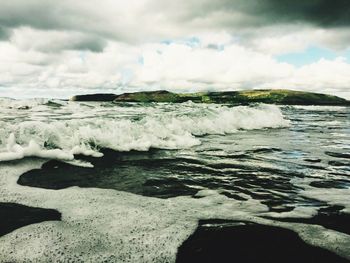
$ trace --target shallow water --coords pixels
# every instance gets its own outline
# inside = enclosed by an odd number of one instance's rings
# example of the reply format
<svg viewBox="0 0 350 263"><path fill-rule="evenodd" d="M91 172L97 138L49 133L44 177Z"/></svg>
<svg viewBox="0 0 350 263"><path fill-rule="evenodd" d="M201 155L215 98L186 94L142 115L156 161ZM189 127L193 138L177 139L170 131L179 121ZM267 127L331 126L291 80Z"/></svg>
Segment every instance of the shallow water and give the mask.
<svg viewBox="0 0 350 263"><path fill-rule="evenodd" d="M161 262L175 260L177 248L194 232L199 220L210 219L241 220L282 227L295 231L306 242L329 250L349 259L350 231L348 225L350 206L350 108L343 107L289 106L258 105L237 107L188 103L178 104L134 104L88 103L42 100L14 101L3 99L0 103L0 140L1 202L13 202L31 206L54 209L62 213L62 222L46 222L21 228L1 238L0 259L4 261L23 259L23 251L34 251L28 259L43 262L56 259L67 260L71 257L76 261L99 260L103 259L136 262ZM72 246L62 256L60 252L66 245ZM81 244L82 232L85 239L91 240L86 244ZM86 254L94 246L94 254ZM49 236L49 241L38 244Z"/></svg>

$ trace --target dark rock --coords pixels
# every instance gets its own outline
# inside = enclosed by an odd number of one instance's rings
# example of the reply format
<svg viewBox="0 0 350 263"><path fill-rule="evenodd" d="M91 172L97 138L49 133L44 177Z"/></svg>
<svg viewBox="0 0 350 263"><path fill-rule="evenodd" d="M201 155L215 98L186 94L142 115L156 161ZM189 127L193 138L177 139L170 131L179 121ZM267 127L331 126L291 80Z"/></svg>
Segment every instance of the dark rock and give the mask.
<svg viewBox="0 0 350 263"><path fill-rule="evenodd" d="M307 244L293 231L281 228L250 223L228 222L218 220L212 221L201 221L198 228L192 236L182 244L178 251L176 263L195 262L215 262L219 263L226 262L255 263L259 262L280 263L313 262L344 263L349 261L329 251L316 247Z"/></svg>
<svg viewBox="0 0 350 263"><path fill-rule="evenodd" d="M18 204L12 203L0 203L0 236L4 235L13 231L14 230L24 226L45 221L50 221L61 220L61 215L58 211L51 209L46 209L26 206Z"/></svg>

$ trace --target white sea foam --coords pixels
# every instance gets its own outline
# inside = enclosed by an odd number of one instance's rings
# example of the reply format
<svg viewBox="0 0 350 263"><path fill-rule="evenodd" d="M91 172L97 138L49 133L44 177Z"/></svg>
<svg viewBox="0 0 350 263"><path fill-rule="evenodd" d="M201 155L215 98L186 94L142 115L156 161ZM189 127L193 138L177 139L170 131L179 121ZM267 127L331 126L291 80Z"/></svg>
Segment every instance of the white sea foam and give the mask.
<svg viewBox="0 0 350 263"><path fill-rule="evenodd" d="M0 167L0 202L16 202L24 205L55 209L59 210L62 214L62 221L52 221L29 225L16 230L0 238L0 262L155 262L175 262L178 247L183 243L196 228L199 219L222 219L242 221L248 221L291 229L298 233L300 237L310 244L330 250L344 257L349 258L350 236L342 233L326 229L320 226L294 223L287 223L264 219L259 217L267 213L267 207L256 200L239 201L228 198L213 190L203 190L198 193L196 199L188 197L180 197L165 199L146 197L119 191L102 189L73 187L61 190L54 190L26 187L16 184L19 175L28 170L40 167L43 161L26 159L14 165L4 163Z"/></svg>
<svg viewBox="0 0 350 263"><path fill-rule="evenodd" d="M54 159L73 160L75 154L83 154L99 157L98 148L109 148L119 151L128 151L133 150L146 151L151 148L172 149L182 149L191 147L202 143L197 136L209 134L219 134L234 133L241 129L250 130L255 129L289 127L289 121L285 119L277 106L267 105L261 105L256 107L247 107L243 106L230 108L224 106L200 107L194 108L194 113L161 112L152 116L147 115L141 119L133 120L129 117L119 118L106 118L102 116L89 118L80 118L68 120L54 120L50 122L36 121L27 121L11 123L5 122L0 122L0 162L32 156Z"/></svg>
<svg viewBox="0 0 350 263"><path fill-rule="evenodd" d="M301 193L304 196L325 202L331 205L334 205L343 206L342 212L344 212L350 214L350 188L341 189L331 188L327 189L325 193L325 189L311 187L311 186L306 185Z"/></svg>
<svg viewBox="0 0 350 263"><path fill-rule="evenodd" d="M311 186L310 183L315 180L312 178L295 178L291 180L294 185L301 188L300 195L314 200L318 200L334 206L340 206L345 207L341 211L345 213L350 214L350 187L344 188L338 189L340 188L319 188ZM313 210L310 206L308 210Z"/></svg>
<svg viewBox="0 0 350 263"><path fill-rule="evenodd" d="M306 106L298 105L294 105L296 106L291 106L298 109L299 109L315 111L345 111L347 108L347 106L320 106L310 105Z"/></svg>
<svg viewBox="0 0 350 263"><path fill-rule="evenodd" d="M7 152L0 152L0 161L8 161L22 159L25 157L33 157L33 156L41 158L50 159L57 159L67 161L74 161L74 154L82 154L88 156L98 157L102 157L103 155L102 153L96 152L92 150L87 149L83 149L78 146L73 147L69 152L64 151L60 149L52 149L48 150L44 149L37 144L34 140L30 140L27 146L21 146L15 142L15 137L13 133L11 133L8 139L6 147ZM82 162L76 163L78 162L72 162L78 164Z"/></svg>
<svg viewBox="0 0 350 263"><path fill-rule="evenodd" d="M268 216L274 218L310 218L316 215L317 215L319 207L301 206L297 206L299 207L295 207L292 211L284 212L269 212L265 214Z"/></svg>
<svg viewBox="0 0 350 263"><path fill-rule="evenodd" d="M267 212L267 207L252 199L245 201L236 201L214 192L208 193L201 193L202 198L195 199L188 197L181 197L166 199L150 198L113 190L97 189L85 189L74 187L62 190L52 190L26 187L15 184L19 175L27 170L40 167L41 161L22 160L17 166L2 164L0 168L0 202L14 202L26 205L58 209L62 214L62 222L44 222L23 227L0 238L0 262L101 262L105 261L110 262L175 262L177 249L195 229L199 219L224 218L242 220L246 220L261 212Z"/></svg>

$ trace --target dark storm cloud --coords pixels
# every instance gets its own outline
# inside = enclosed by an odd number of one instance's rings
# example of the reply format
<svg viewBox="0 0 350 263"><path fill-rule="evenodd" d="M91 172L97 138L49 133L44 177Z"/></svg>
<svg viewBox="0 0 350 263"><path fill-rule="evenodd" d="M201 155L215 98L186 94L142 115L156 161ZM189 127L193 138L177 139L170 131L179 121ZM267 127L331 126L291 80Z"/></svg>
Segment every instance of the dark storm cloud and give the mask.
<svg viewBox="0 0 350 263"><path fill-rule="evenodd" d="M55 13L57 13L50 3L52 1L44 1L42 2L38 1L28 0L28 2L15 0L13 1L4 1L0 3L0 24L4 26L12 28L16 27L29 25L38 28L57 28L59 25Z"/></svg>
<svg viewBox="0 0 350 263"><path fill-rule="evenodd" d="M261 16L271 23L288 22L305 22L324 27L335 27L350 26L350 0L264 0L262 1L256 0L254 1L244 1L250 4L241 4L243 11L257 16Z"/></svg>
<svg viewBox="0 0 350 263"><path fill-rule="evenodd" d="M26 26L43 30L52 30L80 32L102 38L108 38L120 41L143 41L177 37L202 30L226 30L230 32L247 29L254 29L258 27L268 27L289 24L303 24L330 29L339 28L345 28L350 25L350 0L214 0L180 0L176 1L158 0L149 0L137 1L123 2L107 0L74 1L64 0L60 1L24 0L0 1L0 26L11 29ZM86 47L91 50L102 50L100 45L90 47ZM7 36L0 30L0 38ZM137 3L139 8L132 9Z"/></svg>
<svg viewBox="0 0 350 263"><path fill-rule="evenodd" d="M298 21L307 22L322 26L343 26L350 25L350 0L218 0L214 1L210 0L199 0L177 1L168 1L150 0L144 7L144 13L152 14L155 10L162 11L171 19L178 14L183 18L195 18L208 15L210 13L218 11L231 12L238 12L252 16L251 19L267 23L276 23L294 21ZM11 27L16 27L26 25L42 29L77 29L74 27L87 25L91 24L90 18L85 16L83 8L79 9L79 5L84 7L84 3L71 5L69 1L64 1L60 3L53 1L28 0L26 1L16 0L0 2L0 25ZM128 7L126 4L125 8L127 12ZM100 6L96 6L97 11Z"/></svg>
<svg viewBox="0 0 350 263"><path fill-rule="evenodd" d="M20 28L16 28L12 30L12 34L9 36L8 41L12 44L23 50L34 50L41 51L47 53L52 53L59 52L65 50L88 50L94 52L102 52L107 44L107 41L99 36L86 34L79 32L71 31L45 30L41 30L35 29L28 27L22 27Z"/></svg>
<svg viewBox="0 0 350 263"><path fill-rule="evenodd" d="M52 39L52 45L49 46L39 47L42 51L59 51L60 49L77 50L89 50L93 52L101 52L106 45L106 41L101 36L100 38L99 33L91 32L83 27L89 27L89 18L79 11L66 4L61 5L52 1L27 0L27 1L14 0L12 1L5 1L0 3L0 39L10 39L15 29L20 28L27 27L49 32L54 31L69 32L74 38L62 44L62 39ZM87 33L83 36L83 38L79 32ZM33 39L34 43L37 39Z"/></svg>
<svg viewBox="0 0 350 263"><path fill-rule="evenodd" d="M193 9L195 16L203 16L207 13L211 13L219 11L229 14L239 13L247 16L243 19L247 26L254 25L267 26L274 24L296 22L308 23L322 27L335 27L350 26L350 0L248 0L222 0L220 1L209 1L204 5L197 9ZM199 5L201 1L193 1L193 5ZM245 23L239 23L241 27Z"/></svg>

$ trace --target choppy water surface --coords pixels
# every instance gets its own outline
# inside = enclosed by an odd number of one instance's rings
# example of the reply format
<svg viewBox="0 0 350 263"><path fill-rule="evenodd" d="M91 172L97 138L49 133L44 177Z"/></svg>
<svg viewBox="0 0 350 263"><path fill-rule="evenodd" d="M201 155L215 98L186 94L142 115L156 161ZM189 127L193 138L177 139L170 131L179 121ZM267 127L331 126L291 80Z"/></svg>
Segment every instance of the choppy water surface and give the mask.
<svg viewBox="0 0 350 263"><path fill-rule="evenodd" d="M31 260L66 259L71 256L73 260L96 259L155 262L175 261L177 247L192 233L200 219L245 220L292 229L308 243L327 249L349 259L350 229L348 225L350 209L350 107L309 107L260 105L236 107L187 103L179 104L145 104L83 103L45 100L15 101L4 99L0 103L0 143L1 201L55 209L62 213L62 222L47 222L25 227L0 238L0 260L23 260L23 251L27 251ZM81 234L90 240L88 244L81 245ZM61 255L62 244L70 247Z"/></svg>

